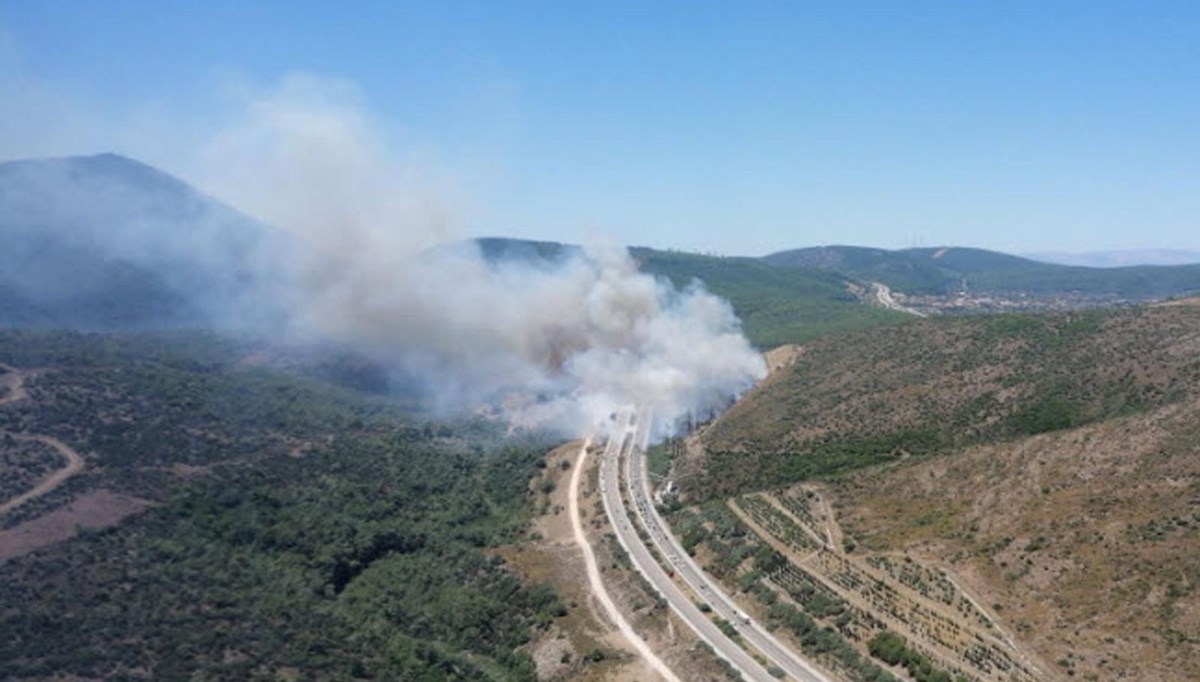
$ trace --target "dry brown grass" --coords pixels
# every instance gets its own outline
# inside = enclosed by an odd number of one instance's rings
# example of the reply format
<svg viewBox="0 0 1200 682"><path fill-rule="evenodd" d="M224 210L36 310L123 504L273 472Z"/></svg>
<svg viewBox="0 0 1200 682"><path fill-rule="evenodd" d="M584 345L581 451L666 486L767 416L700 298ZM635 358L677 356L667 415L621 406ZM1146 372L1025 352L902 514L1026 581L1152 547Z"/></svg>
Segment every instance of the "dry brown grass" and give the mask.
<svg viewBox="0 0 1200 682"><path fill-rule="evenodd" d="M568 486L578 453L578 442L554 450L547 455L547 468L529 484L546 513L535 518L528 541L498 551L526 579L551 584L568 607L568 614L529 645L542 679L620 682L639 682L658 679L652 669L646 665L608 619L601 605L590 595L582 554L574 543L567 507ZM621 563L608 536L610 528L595 487L598 458L592 456L581 494L581 513L607 589L622 613L658 654L682 679L720 681L728 679L711 654L698 650L696 635L665 608L656 607L654 598L636 572ZM597 648L606 652L606 659L596 664L584 659ZM549 495L539 491L546 478L556 483Z"/></svg>
<svg viewBox="0 0 1200 682"><path fill-rule="evenodd" d="M879 331L823 339L806 345L793 364L773 374L703 433L703 452L713 465L685 491L697 498L750 491L868 466L905 453L949 452L965 446L1096 421L1200 397L1200 306L1173 307L1052 315L924 320Z"/></svg>
<svg viewBox="0 0 1200 682"><path fill-rule="evenodd" d="M861 475L836 485L845 529L869 550L907 552L922 560L950 567L1044 657L1083 679L1200 680L1200 438L1200 402L1190 402L1107 422L1007 443L976 447L955 455Z"/></svg>
<svg viewBox="0 0 1200 682"><path fill-rule="evenodd" d="M1178 681L1200 678L1200 308L1184 300L1175 305L1061 315L925 320L881 331L810 342L792 364L773 375L705 432L684 466L705 471L687 492L698 498L779 487L808 476L842 474L829 480L845 532L865 551L910 556L925 565L947 569L1055 670L1083 680L1129 679ZM902 448L872 453L871 448L905 433L932 434L933 446L913 458ZM1022 418L1051 398L1068 406L1068 420L1043 427ZM859 448L837 466L822 469L823 456L833 463L846 443Z"/></svg>

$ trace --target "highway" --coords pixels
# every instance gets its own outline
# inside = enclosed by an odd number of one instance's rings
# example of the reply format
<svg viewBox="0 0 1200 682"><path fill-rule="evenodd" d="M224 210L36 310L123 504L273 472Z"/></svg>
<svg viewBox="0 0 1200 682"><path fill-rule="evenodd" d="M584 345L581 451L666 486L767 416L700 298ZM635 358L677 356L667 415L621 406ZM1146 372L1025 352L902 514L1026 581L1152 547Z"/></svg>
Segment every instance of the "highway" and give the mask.
<svg viewBox="0 0 1200 682"><path fill-rule="evenodd" d="M735 624L741 636L766 656L772 664L784 670L790 679L806 682L832 682L830 678L784 645L759 624L748 617L716 581L710 579L686 552L671 533L652 502L651 488L648 481L645 448L648 438L650 418L644 417L638 435L624 463L630 498L635 501L635 509L661 556L666 557L677 575L699 594L704 595L713 612Z"/></svg>
<svg viewBox="0 0 1200 682"><path fill-rule="evenodd" d="M733 600L694 563L670 534L651 502L645 471L644 451L650 425L649 417L631 412L617 415L601 461L600 481L603 503L617 537L635 567L666 600L670 607L706 642L748 680L768 682L778 679L736 642L727 637L674 580L681 580L711 607L713 613L733 624L744 639L786 673L786 678L800 682L833 682L830 678L794 654L741 611ZM648 530L653 545L672 567L676 578L669 575L638 536L636 528L621 498L619 467L623 461L630 496L639 519Z"/></svg>

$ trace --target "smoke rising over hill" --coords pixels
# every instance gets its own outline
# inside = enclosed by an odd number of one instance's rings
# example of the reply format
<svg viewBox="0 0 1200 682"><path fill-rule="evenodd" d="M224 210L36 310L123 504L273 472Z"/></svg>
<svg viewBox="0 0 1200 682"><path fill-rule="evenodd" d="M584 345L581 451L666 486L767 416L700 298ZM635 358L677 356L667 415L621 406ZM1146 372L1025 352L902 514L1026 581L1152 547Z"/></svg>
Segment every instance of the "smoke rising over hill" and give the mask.
<svg viewBox="0 0 1200 682"><path fill-rule="evenodd" d="M602 422L614 410L633 403L652 409L662 423L719 407L765 372L763 362L748 344L729 305L696 284L682 291L639 271L624 248L595 246L551 260L485 259L475 243L462 240L453 230L456 201L446 199L445 184L412 160L396 161L350 89L309 78L292 78L279 88L248 100L243 113L204 143L197 158L181 163L209 191L285 232L281 235L249 219L237 220L220 203L170 184L156 189L150 211L141 192L162 180L149 169L116 157L97 157L127 173L118 192L64 171L42 177L22 171L20 198L43 191L54 206L72 205L72 219L38 227L38 239L87 237L79 248L105 263L124 263L166 283L173 296L164 306L187 301L219 323L260 332L269 330L294 341L337 342L423 379L445 410L461 410L501 398L512 421L577 434ZM88 223L88 192L110 194L119 207ZM184 212L162 209L181 197L190 203ZM257 232L252 236L229 232L231 226ZM196 229L211 224L219 215L221 229ZM88 160L66 162L68 170Z"/></svg>

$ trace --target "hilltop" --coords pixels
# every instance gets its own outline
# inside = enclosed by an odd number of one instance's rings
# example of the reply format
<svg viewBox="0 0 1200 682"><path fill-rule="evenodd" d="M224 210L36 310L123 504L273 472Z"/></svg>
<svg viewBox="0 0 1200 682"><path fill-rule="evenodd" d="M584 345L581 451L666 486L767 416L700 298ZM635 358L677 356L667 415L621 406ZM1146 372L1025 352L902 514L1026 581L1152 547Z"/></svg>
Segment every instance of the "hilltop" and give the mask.
<svg viewBox="0 0 1200 682"><path fill-rule="evenodd" d="M92 156L0 162L0 238L6 246L0 253L0 324L43 327L62 326L93 329L130 329L209 325L242 311L248 289L267 284L291 246L279 231L252 219L198 191L177 178L135 160L112 153Z"/></svg>
<svg viewBox="0 0 1200 682"><path fill-rule="evenodd" d="M267 329L286 314L282 309L295 283L305 246L285 232L241 213L160 170L114 153L92 156L0 162L0 235L7 247L0 255L0 324L28 327L66 327L99 330L124 330L253 325ZM644 269L684 287L696 280L731 303L753 345L763 349L815 339L825 335L903 322L914 312L926 314L1004 310L1039 310L1121 305L1200 293L1200 265L1095 268L1055 265L986 250L954 247L894 251L831 245L780 252L765 257L713 256L636 247L630 251ZM581 252L575 245L498 237L473 240L489 261L553 262Z"/></svg>

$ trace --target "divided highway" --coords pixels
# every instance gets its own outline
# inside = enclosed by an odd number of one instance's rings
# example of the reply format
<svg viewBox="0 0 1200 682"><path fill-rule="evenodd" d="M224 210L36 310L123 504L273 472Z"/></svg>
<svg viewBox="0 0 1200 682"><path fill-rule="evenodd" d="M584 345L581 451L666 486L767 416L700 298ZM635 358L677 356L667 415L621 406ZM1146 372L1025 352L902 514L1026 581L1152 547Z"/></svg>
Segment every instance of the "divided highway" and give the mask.
<svg viewBox="0 0 1200 682"><path fill-rule="evenodd" d="M623 462L628 491L638 517L647 530L654 548L669 564L674 574L694 591L711 608L712 613L734 624L742 638L763 654L770 663L786 673L786 678L800 682L833 682L830 678L794 654L759 625L748 618L716 583L710 580L678 544L653 506L647 481L644 452L651 422L643 414L630 413L617 416L601 461L600 482L603 503L617 537L636 568L665 599L669 605L694 631L748 680L770 682L778 679L736 642L727 637L663 568L640 538L621 497L619 468Z"/></svg>

